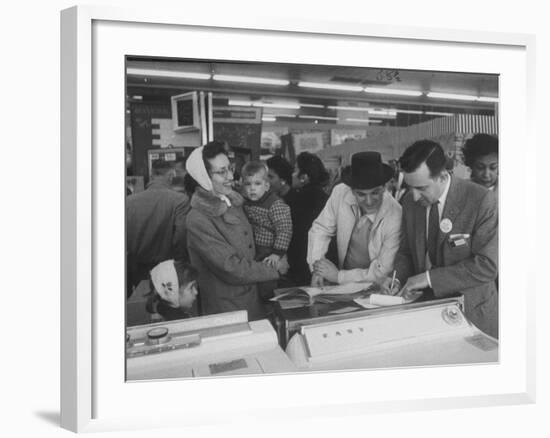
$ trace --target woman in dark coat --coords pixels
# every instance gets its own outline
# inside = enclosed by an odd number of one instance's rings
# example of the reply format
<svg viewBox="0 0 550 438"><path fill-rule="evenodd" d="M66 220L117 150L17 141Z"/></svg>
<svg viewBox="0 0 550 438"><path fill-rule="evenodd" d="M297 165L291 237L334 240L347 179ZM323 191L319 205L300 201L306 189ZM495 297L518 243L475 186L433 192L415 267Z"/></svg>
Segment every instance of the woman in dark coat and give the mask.
<svg viewBox="0 0 550 438"><path fill-rule="evenodd" d="M310 285L311 273L307 261L308 232L312 224L324 207L329 195L324 191L324 187L329 181L329 175L319 157L306 151L297 156L297 174L300 186L287 202L290 206L293 224L293 235L288 252L288 260L290 267L288 275L296 285Z"/></svg>
<svg viewBox="0 0 550 438"><path fill-rule="evenodd" d="M282 258L276 269L264 263L255 261L255 247L252 229L242 208L243 198L233 190L233 168L229 161L224 143L212 142L193 151L186 163L187 171L198 183L191 201L191 209L187 217L188 249L191 263L199 272L198 279L202 314L211 314L239 310L247 310L249 321L267 317L259 298L256 283L279 279L280 274L285 274L288 266Z"/></svg>

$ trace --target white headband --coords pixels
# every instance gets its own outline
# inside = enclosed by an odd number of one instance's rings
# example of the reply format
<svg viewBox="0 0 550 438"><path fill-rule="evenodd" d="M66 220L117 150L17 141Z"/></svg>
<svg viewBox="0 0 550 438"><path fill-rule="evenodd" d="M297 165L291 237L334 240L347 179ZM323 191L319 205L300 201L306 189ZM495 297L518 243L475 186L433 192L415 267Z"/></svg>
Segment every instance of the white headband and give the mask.
<svg viewBox="0 0 550 438"><path fill-rule="evenodd" d="M195 180L202 188L210 192L213 190L212 182L205 167L202 154L204 146L202 146L197 148L191 153L186 162L186 170Z"/></svg>

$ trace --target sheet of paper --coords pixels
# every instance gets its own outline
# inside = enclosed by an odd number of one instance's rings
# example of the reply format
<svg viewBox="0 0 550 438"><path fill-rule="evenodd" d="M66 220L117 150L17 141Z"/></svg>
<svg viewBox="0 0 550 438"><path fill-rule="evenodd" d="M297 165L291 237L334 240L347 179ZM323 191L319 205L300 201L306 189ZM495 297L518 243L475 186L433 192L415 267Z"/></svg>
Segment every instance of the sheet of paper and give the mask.
<svg viewBox="0 0 550 438"><path fill-rule="evenodd" d="M354 302L367 309L372 309L380 307L381 306L371 304L370 301L370 297L365 297L367 298L359 298L354 300Z"/></svg>
<svg viewBox="0 0 550 438"><path fill-rule="evenodd" d="M369 296L370 303L375 305L382 306L388 306L404 304L405 300L399 296L386 295L378 294L373 294Z"/></svg>
<svg viewBox="0 0 550 438"><path fill-rule="evenodd" d="M305 291L311 296L315 296L321 294L333 294L337 295L344 294L352 294L368 288L373 284L371 283L348 283L343 285L327 286L322 288L310 287L300 287Z"/></svg>
<svg viewBox="0 0 550 438"><path fill-rule="evenodd" d="M402 296L396 296L380 294L371 294L369 297L356 299L354 301L363 307L368 308L372 308L405 304L410 303L414 301L423 294L419 291L417 295L413 296L413 298L409 300L405 300Z"/></svg>

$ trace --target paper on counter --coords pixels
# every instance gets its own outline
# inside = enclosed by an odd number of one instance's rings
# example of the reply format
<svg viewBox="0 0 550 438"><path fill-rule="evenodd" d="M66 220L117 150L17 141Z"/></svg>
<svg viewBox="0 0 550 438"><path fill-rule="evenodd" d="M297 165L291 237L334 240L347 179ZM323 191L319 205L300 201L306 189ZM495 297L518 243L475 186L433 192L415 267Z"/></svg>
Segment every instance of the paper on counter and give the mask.
<svg viewBox="0 0 550 438"><path fill-rule="evenodd" d="M387 295L379 294L371 294L369 298L370 298L370 303L374 305L383 306L388 306L404 304L405 300L400 296Z"/></svg>
<svg viewBox="0 0 550 438"><path fill-rule="evenodd" d="M369 288L373 283L365 282L367 283L348 283L340 285L328 286L322 288L312 287L301 287L300 289L304 290L311 296L326 294L339 295L351 294L356 293Z"/></svg>
<svg viewBox="0 0 550 438"><path fill-rule="evenodd" d="M356 299L354 301L358 304L368 309L386 306L390 306L404 304L406 301L402 297L398 296L387 295L379 294L371 294L369 297Z"/></svg>
<svg viewBox="0 0 550 438"><path fill-rule="evenodd" d="M366 298L359 298L354 300L354 302L367 309L372 309L380 307L381 306L376 305L372 305L370 302L370 298L368 297Z"/></svg>

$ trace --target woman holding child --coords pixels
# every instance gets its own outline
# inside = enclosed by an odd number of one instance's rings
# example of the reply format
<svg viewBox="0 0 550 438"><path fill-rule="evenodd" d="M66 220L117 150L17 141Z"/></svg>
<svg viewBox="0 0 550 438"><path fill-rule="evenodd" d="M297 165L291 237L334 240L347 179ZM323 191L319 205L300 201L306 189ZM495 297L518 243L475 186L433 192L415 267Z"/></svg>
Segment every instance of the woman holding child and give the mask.
<svg viewBox="0 0 550 438"><path fill-rule="evenodd" d="M202 314L211 314L246 309L250 321L265 318L265 310L258 296L257 283L278 279L289 268L285 258L281 258L274 266L255 260L256 250L252 228L243 210L243 197L233 190L233 169L228 158L224 143L213 141L202 147L195 149L188 158L186 165L187 172L199 183L191 200L191 210L187 216L188 247L191 263L199 272L198 279Z"/></svg>

